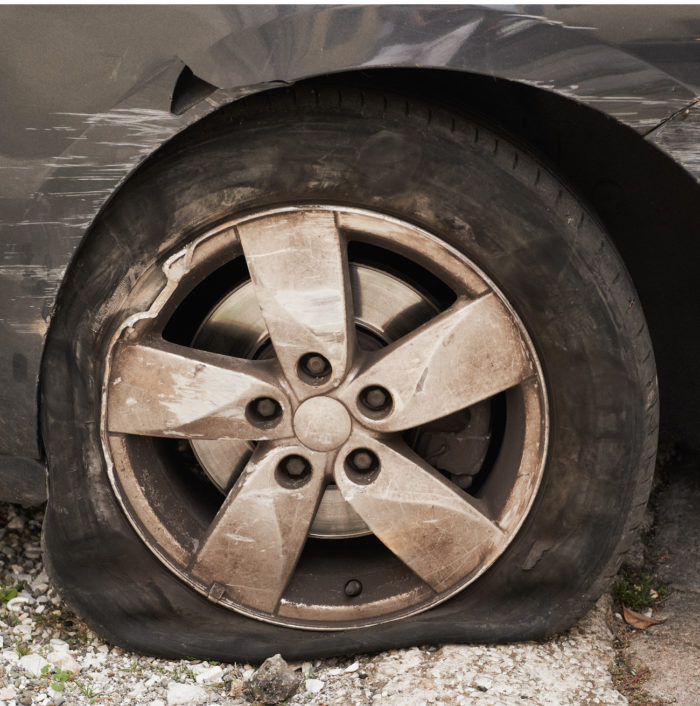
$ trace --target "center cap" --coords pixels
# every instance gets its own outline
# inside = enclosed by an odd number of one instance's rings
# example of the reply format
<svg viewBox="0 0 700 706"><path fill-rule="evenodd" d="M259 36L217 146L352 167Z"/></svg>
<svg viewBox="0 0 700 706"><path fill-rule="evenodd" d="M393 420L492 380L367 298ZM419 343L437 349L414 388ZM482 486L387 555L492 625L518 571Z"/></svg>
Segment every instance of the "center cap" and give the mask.
<svg viewBox="0 0 700 706"><path fill-rule="evenodd" d="M296 410L293 421L294 430L298 439L306 446L317 451L330 451L342 445L350 435L352 424L350 415L344 406L335 399L327 397L313 397L303 402Z"/></svg>

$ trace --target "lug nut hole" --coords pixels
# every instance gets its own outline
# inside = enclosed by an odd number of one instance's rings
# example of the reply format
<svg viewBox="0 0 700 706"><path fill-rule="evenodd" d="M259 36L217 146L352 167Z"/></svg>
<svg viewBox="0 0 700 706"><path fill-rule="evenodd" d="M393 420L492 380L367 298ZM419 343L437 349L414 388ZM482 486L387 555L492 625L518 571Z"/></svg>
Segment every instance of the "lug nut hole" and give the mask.
<svg viewBox="0 0 700 706"><path fill-rule="evenodd" d="M377 455L371 450L364 448L354 449L346 458L345 463L346 474L353 482L361 484L369 484L375 480L380 470L380 464Z"/></svg>
<svg viewBox="0 0 700 706"><path fill-rule="evenodd" d="M329 361L321 354L312 352L306 354L300 358L298 365L298 373L300 378L308 384L316 386L324 384L329 380L332 372L332 367Z"/></svg>
<svg viewBox="0 0 700 706"><path fill-rule="evenodd" d="M306 484L311 478L312 469L310 464L307 459L299 455L293 454L285 457L279 462L275 472L275 476L278 483L284 487L289 488L298 488Z"/></svg>
<svg viewBox="0 0 700 706"><path fill-rule="evenodd" d="M270 428L275 426L279 421L282 415L282 409L280 404L272 398L268 397L261 397L255 399L248 404L246 408L246 417L250 423L259 428Z"/></svg>
<svg viewBox="0 0 700 706"><path fill-rule="evenodd" d="M378 419L386 416L391 410L393 406L393 401L389 392L383 387L375 385L371 385L362 390L358 398L358 405L363 413L371 418Z"/></svg>

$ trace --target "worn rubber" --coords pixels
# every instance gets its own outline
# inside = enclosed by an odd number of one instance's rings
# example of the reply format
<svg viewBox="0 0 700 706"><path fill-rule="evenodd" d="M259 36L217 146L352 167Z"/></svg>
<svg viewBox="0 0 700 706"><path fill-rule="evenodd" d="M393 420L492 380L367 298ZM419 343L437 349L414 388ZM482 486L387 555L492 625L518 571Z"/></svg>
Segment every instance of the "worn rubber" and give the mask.
<svg viewBox="0 0 700 706"><path fill-rule="evenodd" d="M563 184L525 150L460 115L394 95L308 85L249 98L212 114L163 147L126 182L99 216L70 269L50 329L41 380L44 440L50 467L49 501L44 531L47 569L66 600L96 632L127 648L165 656L259 661L276 652L294 659L437 642L502 641L540 638L567 628L590 607L608 584L637 528L649 492L654 464L658 410L654 358L642 311L624 266L602 229ZM512 544L485 574L449 601L422 614L377 627L335 632L304 631L257 622L208 601L170 573L136 536L116 500L107 477L99 436L100 398L105 353L112 331L127 315L123 301L140 274L155 261L217 223L247 210L307 202L344 204L381 211L421 226L465 253L493 279L524 321L540 356L549 393L552 426L547 467L533 508Z"/></svg>

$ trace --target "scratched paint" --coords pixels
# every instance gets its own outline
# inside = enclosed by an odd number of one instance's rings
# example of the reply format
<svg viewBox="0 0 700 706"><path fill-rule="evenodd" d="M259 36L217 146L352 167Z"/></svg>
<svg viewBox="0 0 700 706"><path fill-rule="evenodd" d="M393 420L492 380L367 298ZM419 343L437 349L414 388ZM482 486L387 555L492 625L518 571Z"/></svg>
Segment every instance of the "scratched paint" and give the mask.
<svg viewBox="0 0 700 706"><path fill-rule="evenodd" d="M127 100L123 106L99 113L59 112L52 114L56 127L42 128L42 132L55 135L58 153L51 157L28 160L22 165L0 154L0 174L12 174L7 198L3 198L0 214L0 324L3 328L3 345L9 353L21 350L26 357L28 374L22 391L9 383L0 385L0 416L11 418L0 427L0 453L39 457L36 429L38 412L36 386L39 375L43 340L47 334L52 310L68 264L96 215L114 190L142 160L170 137L192 122L230 99L227 93L212 97L184 116L176 117L152 104L167 105L174 81L183 65L176 61ZM26 124L26 131L31 134L40 129ZM9 367L2 365L1 380ZM13 409L12 415L5 415L2 410Z"/></svg>

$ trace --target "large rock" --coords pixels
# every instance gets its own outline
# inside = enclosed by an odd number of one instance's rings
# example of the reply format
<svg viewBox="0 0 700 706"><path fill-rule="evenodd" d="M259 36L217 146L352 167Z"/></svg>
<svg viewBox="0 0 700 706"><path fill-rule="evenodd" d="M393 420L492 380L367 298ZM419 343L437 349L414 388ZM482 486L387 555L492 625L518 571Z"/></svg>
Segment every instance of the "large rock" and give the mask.
<svg viewBox="0 0 700 706"><path fill-rule="evenodd" d="M245 696L251 701L259 701L265 704L279 704L291 698L298 690L302 677L289 666L279 653L267 659L253 675L245 688Z"/></svg>

